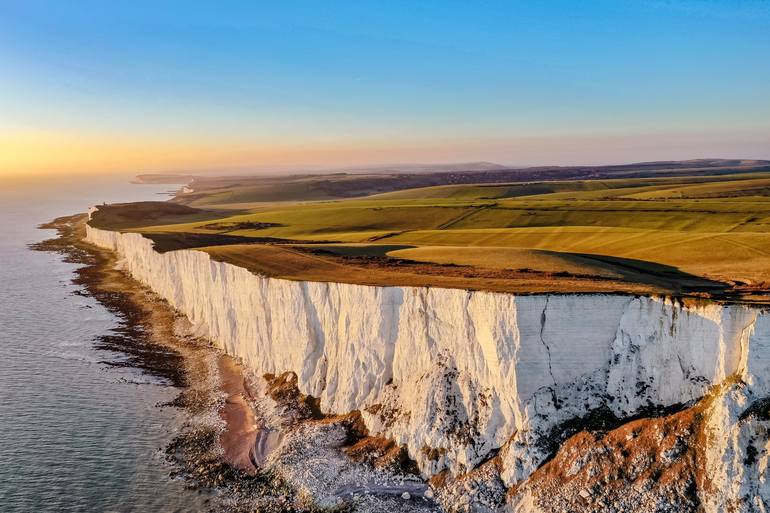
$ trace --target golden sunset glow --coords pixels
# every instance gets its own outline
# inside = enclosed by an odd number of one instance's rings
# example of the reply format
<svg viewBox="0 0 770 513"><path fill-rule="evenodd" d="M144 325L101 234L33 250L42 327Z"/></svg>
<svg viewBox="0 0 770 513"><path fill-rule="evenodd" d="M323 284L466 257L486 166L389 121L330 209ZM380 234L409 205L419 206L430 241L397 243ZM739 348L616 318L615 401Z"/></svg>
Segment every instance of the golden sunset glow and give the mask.
<svg viewBox="0 0 770 513"><path fill-rule="evenodd" d="M0 137L0 174L11 175L58 172L87 173L167 169L205 169L211 167L225 168L246 165L265 166L306 165L310 162L329 165L365 161L369 156L386 155L390 149L371 145L354 146L349 144L337 147L331 145L307 147L298 144L290 145L273 142L267 145L262 145L244 142L232 143L214 143L203 140L162 140L150 138L64 134L58 133L26 133L22 134L5 134Z"/></svg>
<svg viewBox="0 0 770 513"><path fill-rule="evenodd" d="M677 159L681 153L695 153L703 146L720 145L724 156L755 158L762 157L752 149L770 138L769 132L755 134L712 132L691 134L675 133L662 134L577 136L565 135L487 139L457 138L403 140L399 139L381 140L365 139L333 141L225 141L214 139L169 138L44 132L0 133L0 176L36 175L40 174L120 172L131 173L166 171L227 171L248 169L270 171L379 164L390 164L495 160L502 161L513 155L526 165L568 164L573 162L596 163L596 153L602 152L602 162L642 161L653 149L659 159Z"/></svg>
<svg viewBox="0 0 770 513"><path fill-rule="evenodd" d="M265 170L487 161L510 166L596 164L705 157L770 158L766 7L736 9L732 4L660 2L556 7L538 3L498 5L491 9L472 9L461 4L427 4L410 13L391 4L373 8L350 2L331 10L312 4L235 3L230 9L208 6L96 3L88 8L74 8L66 3L13 2L0 6L0 176L55 173Z"/></svg>

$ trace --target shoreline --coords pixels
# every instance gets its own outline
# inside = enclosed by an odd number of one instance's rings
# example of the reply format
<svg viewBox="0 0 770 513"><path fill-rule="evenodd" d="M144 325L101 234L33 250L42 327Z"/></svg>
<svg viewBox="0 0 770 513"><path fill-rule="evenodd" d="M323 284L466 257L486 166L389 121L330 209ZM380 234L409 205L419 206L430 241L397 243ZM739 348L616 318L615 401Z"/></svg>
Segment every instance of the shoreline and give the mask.
<svg viewBox="0 0 770 513"><path fill-rule="evenodd" d="M248 372L235 358L213 347L209 341L189 335L189 321L156 294L119 269L115 253L84 241L86 214L59 218L40 227L58 230L57 236L31 246L36 250L57 252L68 262L83 265L76 270L73 281L120 319L129 345L109 347L131 355L131 364L148 372L159 372L182 390L175 400L158 406L183 408L187 413L187 422L165 447L166 460L174 467L168 476L187 480L189 488L208 495L211 512L392 511L435 511L438 506L427 483L417 476L416 464L408 458L405 448L385 439L369 436L358 411L343 415L325 415L320 412L317 399L300 393L294 373L257 377ZM131 347L132 336L142 347Z"/></svg>
<svg viewBox="0 0 770 513"><path fill-rule="evenodd" d="M248 448L256 436L254 413L245 397L248 393L242 367L231 357L214 348L207 342L185 334L186 319L163 300L116 267L118 262L114 254L84 241L86 214L58 218L39 227L58 231L55 237L30 245L31 249L59 253L66 262L80 265L72 281L85 289L80 293L92 296L120 320L121 340L97 341L98 347L123 353L129 357L128 365L161 377L181 391L173 401L155 406L180 408L186 411L187 418L179 433L174 433L165 449L166 461L173 466L168 477L186 479L190 488L209 495L215 504L213 511L247 511L250 497L257 488L271 487L274 483L258 473ZM279 495L279 503L286 504L288 498L285 493Z"/></svg>

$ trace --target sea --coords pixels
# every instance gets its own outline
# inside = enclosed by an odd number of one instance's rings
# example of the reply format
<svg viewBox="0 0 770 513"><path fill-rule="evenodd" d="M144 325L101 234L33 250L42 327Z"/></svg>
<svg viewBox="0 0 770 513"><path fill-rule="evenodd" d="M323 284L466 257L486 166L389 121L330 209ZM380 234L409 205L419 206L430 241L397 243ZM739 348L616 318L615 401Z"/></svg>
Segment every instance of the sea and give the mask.
<svg viewBox="0 0 770 513"><path fill-rule="evenodd" d="M208 497L169 475L172 469L163 451L185 420L184 411L161 405L174 399L180 390L169 380L136 367L123 365L127 358L114 348L106 350L96 341L120 329L119 319L72 282L77 265L64 262L60 254L30 250L29 244L55 236L53 230L40 230L38 225L57 217L86 211L90 205L113 202L167 199L173 185L138 185L129 183L131 176L82 176L20 181L0 178L0 512L206 512Z"/></svg>

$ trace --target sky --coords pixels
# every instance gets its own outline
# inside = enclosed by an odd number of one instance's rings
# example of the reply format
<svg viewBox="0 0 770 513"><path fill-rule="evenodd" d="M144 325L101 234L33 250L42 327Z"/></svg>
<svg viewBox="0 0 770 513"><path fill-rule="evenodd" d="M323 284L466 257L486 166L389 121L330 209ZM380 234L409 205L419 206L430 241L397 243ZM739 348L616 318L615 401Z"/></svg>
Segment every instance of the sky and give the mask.
<svg viewBox="0 0 770 513"><path fill-rule="evenodd" d="M595 164L690 158L770 158L770 0L442 1L401 0L277 1L74 1L0 0L0 175L33 175L43 173L273 170L393 164L488 161L517 166L549 164Z"/></svg>

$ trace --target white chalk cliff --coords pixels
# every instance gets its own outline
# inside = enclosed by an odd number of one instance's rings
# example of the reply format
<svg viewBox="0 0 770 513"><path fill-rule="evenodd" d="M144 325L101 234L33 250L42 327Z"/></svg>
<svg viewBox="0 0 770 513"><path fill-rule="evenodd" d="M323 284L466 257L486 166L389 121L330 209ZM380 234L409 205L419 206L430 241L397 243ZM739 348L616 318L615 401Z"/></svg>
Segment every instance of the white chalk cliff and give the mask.
<svg viewBox="0 0 770 513"><path fill-rule="evenodd" d="M756 308L711 304L687 307L668 299L617 295L518 295L434 288L361 286L346 284L290 281L259 276L233 265L212 261L206 253L189 249L158 254L150 241L138 234L111 232L87 226L87 241L117 252L125 269L189 318L198 331L258 374L295 371L301 392L319 397L323 411L338 414L360 409L370 431L404 443L426 477L446 469L456 474L469 470L501 448L502 478L508 487L528 477L549 455L546 443L561 424L603 407L623 419L651 407L665 407L697 400L726 378L737 378L742 385L717 401L707 424L714 434L706 465L720 496L702 500L709 511L719 511L728 500L770 503L770 487L764 475L768 462L768 423L759 416L740 417L757 400L770 396L770 315Z"/></svg>

